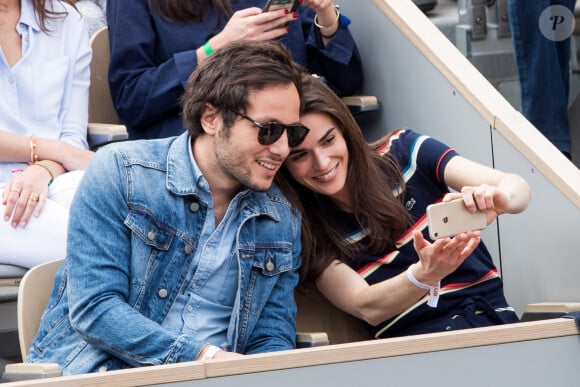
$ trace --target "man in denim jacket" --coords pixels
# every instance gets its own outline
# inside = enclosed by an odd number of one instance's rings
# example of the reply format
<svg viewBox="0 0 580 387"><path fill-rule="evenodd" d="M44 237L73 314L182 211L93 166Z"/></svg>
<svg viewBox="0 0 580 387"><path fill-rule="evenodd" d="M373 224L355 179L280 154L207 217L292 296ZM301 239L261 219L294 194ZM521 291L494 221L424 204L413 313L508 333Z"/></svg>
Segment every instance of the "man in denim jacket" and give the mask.
<svg viewBox="0 0 580 387"><path fill-rule="evenodd" d="M54 289L26 361L60 363L64 375L186 361L239 356L245 354L290 349L295 347L295 305L293 295L300 263L300 216L271 181L291 148L302 141L308 130L299 124L301 71L292 61L290 54L275 42L236 42L218 50L189 77L183 101L183 114L188 133L173 138L127 142L103 148L97 152L80 185L71 209L67 258L57 274Z"/></svg>

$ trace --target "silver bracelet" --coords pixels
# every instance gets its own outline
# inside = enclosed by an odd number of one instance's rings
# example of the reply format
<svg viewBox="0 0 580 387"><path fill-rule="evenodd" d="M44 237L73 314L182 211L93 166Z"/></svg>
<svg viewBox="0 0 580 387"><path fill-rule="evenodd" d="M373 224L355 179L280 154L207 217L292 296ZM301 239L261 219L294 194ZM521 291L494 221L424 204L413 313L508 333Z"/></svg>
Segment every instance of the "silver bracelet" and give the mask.
<svg viewBox="0 0 580 387"><path fill-rule="evenodd" d="M332 24L327 26L321 25L318 22L318 16L319 15L315 14L314 19L314 25L320 29L323 29L332 27L335 23L335 22L339 20L340 16L340 12L337 10L341 7L338 5L334 5L336 15L336 19L332 22Z"/></svg>

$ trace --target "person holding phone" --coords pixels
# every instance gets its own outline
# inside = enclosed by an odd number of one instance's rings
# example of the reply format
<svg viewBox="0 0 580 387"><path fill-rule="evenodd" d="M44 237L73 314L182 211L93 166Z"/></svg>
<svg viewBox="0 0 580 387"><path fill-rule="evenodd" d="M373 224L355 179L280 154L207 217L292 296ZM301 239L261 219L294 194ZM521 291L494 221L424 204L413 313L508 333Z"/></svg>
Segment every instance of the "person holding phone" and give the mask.
<svg viewBox="0 0 580 387"><path fill-rule="evenodd" d="M179 101L189 74L210 55L225 44L238 39L261 40L278 40L291 51L294 60L308 71L324 77L333 90L340 95L350 95L357 91L363 80L362 62L357 47L348 27L350 21L336 8L331 0L302 0L296 11L286 13L285 9L263 11L267 0L242 0L238 1L220 0L192 1L174 0L109 0L106 9L109 28L111 55L109 78L113 102L121 121L127 125L131 139L168 137L184 132L179 110Z"/></svg>
<svg viewBox="0 0 580 387"><path fill-rule="evenodd" d="M461 198L468 210L484 212L489 225L499 214L523 212L530 199L529 186L521 177L484 166L459 156L456 151L433 138L408 130L397 130L370 145L366 143L360 129L346 106L321 82L308 75L303 82L303 110L300 121L311 130L302 143L292 149L277 177L277 183L303 213L301 284L305 286L313 284L337 307L365 321L374 337L387 337L459 329L519 321L517 316L504 297L501 278L477 230L460 233L454 237L429 241L425 213L428 204ZM450 194L448 186L458 191Z"/></svg>

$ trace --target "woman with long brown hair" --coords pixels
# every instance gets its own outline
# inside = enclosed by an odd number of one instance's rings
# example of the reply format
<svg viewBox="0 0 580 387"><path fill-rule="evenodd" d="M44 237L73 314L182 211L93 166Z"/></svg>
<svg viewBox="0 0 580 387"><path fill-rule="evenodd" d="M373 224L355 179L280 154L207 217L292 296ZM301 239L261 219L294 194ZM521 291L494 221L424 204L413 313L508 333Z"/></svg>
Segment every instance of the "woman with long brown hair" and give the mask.
<svg viewBox="0 0 580 387"><path fill-rule="evenodd" d="M469 210L484 212L488 225L500 214L521 212L526 208L530 198L529 186L520 176L499 171L463 158L453 149L430 137L408 130L397 130L368 146L359 128L346 107L323 83L311 77L306 77L303 86L304 111L301 115L301 123L310 129L304 141L292 150L276 181L303 213L303 262L301 276L303 285L313 284L336 306L366 322L371 333L376 337L385 337L474 327L519 321L504 297L501 278L477 231L470 231L434 241L429 240L425 213L428 204L460 198ZM448 186L456 191L450 194Z"/></svg>

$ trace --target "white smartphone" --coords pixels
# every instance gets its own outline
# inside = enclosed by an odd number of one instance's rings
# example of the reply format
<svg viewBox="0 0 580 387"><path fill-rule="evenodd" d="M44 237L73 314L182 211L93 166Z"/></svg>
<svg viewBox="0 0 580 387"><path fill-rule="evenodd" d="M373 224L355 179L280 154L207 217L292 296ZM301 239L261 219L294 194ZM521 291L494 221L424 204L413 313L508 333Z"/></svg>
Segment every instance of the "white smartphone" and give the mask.
<svg viewBox="0 0 580 387"><path fill-rule="evenodd" d="M453 236L459 233L469 231L482 230L487 226L487 222L485 213L480 211L470 212L465 205L462 199L457 199L449 202L443 202L429 205L426 210L427 214L429 233L430 237L434 240Z"/></svg>
<svg viewBox="0 0 580 387"><path fill-rule="evenodd" d="M264 12L271 11L284 8L288 10L289 12L293 12L297 9L299 4L298 0L268 0L266 4L263 9Z"/></svg>

